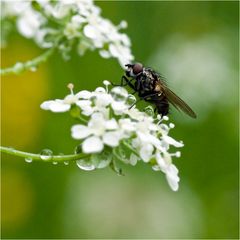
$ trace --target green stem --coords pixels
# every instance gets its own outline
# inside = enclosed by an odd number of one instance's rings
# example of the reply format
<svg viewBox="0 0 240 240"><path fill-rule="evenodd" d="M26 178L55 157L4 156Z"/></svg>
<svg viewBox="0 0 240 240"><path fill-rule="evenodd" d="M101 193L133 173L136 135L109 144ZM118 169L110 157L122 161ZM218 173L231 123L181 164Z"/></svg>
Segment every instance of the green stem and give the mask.
<svg viewBox="0 0 240 240"><path fill-rule="evenodd" d="M71 161L75 161L81 159L83 159L89 157L89 155L82 153L78 154L66 155L53 155L46 159L47 160L43 159L43 155L39 154L35 154L21 151L17 150L7 147L0 146L0 152L2 152L11 155L26 158L38 161L47 162L58 162Z"/></svg>
<svg viewBox="0 0 240 240"><path fill-rule="evenodd" d="M56 48L56 46L55 46L44 52L44 53L33 59L25 62L18 62L14 65L10 67L2 69L0 69L0 75L17 74L18 74L26 70L36 69L38 66L39 65L47 60L54 52Z"/></svg>
<svg viewBox="0 0 240 240"><path fill-rule="evenodd" d="M123 145L135 154L136 156L140 157L138 152L127 143L128 142L123 141Z"/></svg>
<svg viewBox="0 0 240 240"><path fill-rule="evenodd" d="M76 119L78 119L84 123L87 124L89 122L83 118L84 117L78 116L78 118Z"/></svg>

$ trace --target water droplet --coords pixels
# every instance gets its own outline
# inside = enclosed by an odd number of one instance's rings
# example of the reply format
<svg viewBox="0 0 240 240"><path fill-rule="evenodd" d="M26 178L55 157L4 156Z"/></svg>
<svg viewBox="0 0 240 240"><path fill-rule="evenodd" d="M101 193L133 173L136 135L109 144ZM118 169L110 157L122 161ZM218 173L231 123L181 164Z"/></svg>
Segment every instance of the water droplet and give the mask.
<svg viewBox="0 0 240 240"><path fill-rule="evenodd" d="M19 73L24 70L24 64L20 62L18 62L14 65L13 70L15 73Z"/></svg>
<svg viewBox="0 0 240 240"><path fill-rule="evenodd" d="M25 157L25 162L30 163L34 160L33 159L29 157L27 157L26 159Z"/></svg>
<svg viewBox="0 0 240 240"><path fill-rule="evenodd" d="M102 87L97 87L95 90L95 92L101 93L105 93L107 91Z"/></svg>
<svg viewBox="0 0 240 240"><path fill-rule="evenodd" d="M90 171L95 169L95 167L89 160L81 159L82 160L77 160L76 163L79 168L86 171Z"/></svg>
<svg viewBox="0 0 240 240"><path fill-rule="evenodd" d="M129 94L126 101L127 105L132 106L136 103L136 99L134 95Z"/></svg>
<svg viewBox="0 0 240 240"><path fill-rule="evenodd" d="M128 92L122 87L115 87L111 89L110 93L114 100L118 102L125 102L127 100L128 96Z"/></svg>
<svg viewBox="0 0 240 240"><path fill-rule="evenodd" d="M53 152L51 150L47 149L43 149L40 154L40 157L41 159L47 161L45 160L50 160L52 158Z"/></svg>
<svg viewBox="0 0 240 240"><path fill-rule="evenodd" d="M112 154L113 153L105 151L107 152L104 152L96 154L92 154L90 158L90 162L96 167L94 168L103 168L107 167L110 163L112 159Z"/></svg>
<svg viewBox="0 0 240 240"><path fill-rule="evenodd" d="M144 111L147 115L152 117L153 115L154 117L154 110L152 106L149 106L145 108Z"/></svg>
<svg viewBox="0 0 240 240"><path fill-rule="evenodd" d="M37 68L36 66L32 66L30 69L30 71L34 72L38 69Z"/></svg>
<svg viewBox="0 0 240 240"><path fill-rule="evenodd" d="M69 162L68 161L64 161L64 165L69 165Z"/></svg>
<svg viewBox="0 0 240 240"><path fill-rule="evenodd" d="M51 163L54 165L57 165L59 163L55 161Z"/></svg>

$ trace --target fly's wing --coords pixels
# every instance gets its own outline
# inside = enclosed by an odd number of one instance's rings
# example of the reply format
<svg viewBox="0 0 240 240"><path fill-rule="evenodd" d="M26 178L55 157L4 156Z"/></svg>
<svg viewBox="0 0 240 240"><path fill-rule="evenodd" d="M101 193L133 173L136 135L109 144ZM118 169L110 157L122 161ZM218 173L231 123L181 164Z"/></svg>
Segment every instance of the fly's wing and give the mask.
<svg viewBox="0 0 240 240"><path fill-rule="evenodd" d="M163 91L168 100L176 109L180 109L181 110L188 115L193 118L196 118L197 116L191 108L180 98L165 85L163 88Z"/></svg>

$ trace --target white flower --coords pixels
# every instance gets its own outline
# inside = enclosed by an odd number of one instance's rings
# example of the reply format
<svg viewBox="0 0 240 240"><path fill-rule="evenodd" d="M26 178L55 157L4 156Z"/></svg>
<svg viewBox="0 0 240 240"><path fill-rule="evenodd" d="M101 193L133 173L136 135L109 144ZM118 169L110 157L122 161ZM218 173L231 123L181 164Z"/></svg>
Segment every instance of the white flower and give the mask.
<svg viewBox="0 0 240 240"><path fill-rule="evenodd" d="M77 95L71 94L69 95L67 95L63 100L59 99L46 101L41 104L40 107L45 110L49 110L53 112L65 112L69 110L70 110L72 104L76 104L78 103L78 99Z"/></svg>
<svg viewBox="0 0 240 240"><path fill-rule="evenodd" d="M103 149L104 145L102 141L99 137L93 136L92 136L88 138L83 142L82 147L82 149L84 153L94 153L101 152Z"/></svg>
<svg viewBox="0 0 240 240"><path fill-rule="evenodd" d="M122 67L123 67L134 59L133 55L132 55L130 50L128 46L126 46L119 42L115 42L115 43L110 44L109 49L110 54L114 57L118 59Z"/></svg>
<svg viewBox="0 0 240 240"><path fill-rule="evenodd" d="M180 157L180 152L169 153L170 147L183 147L183 143L177 141L168 135L170 130L174 125L173 123L167 124L168 116L161 119L159 117L155 118L147 113L139 111L136 107L129 109L129 97L126 89L119 87L115 87L108 91L110 82L105 79L104 84L106 88L98 87L92 92L84 90L74 95L72 90L73 86L69 84L71 90L71 94L66 96L63 100L53 100L44 102L41 106L44 109L56 112L68 111L73 103L78 109L80 122L84 116L84 122L73 125L71 129L71 134L73 138L80 141L80 145L82 152L86 154L95 154L94 160L79 160L77 163L81 169L89 170L106 167L110 164L111 159L115 157L124 163L134 165L140 160L151 165L154 170L164 172L171 188L175 191L178 189L179 180L177 167L172 162L172 157ZM98 159L101 155L102 159Z"/></svg>
<svg viewBox="0 0 240 240"><path fill-rule="evenodd" d="M64 30L64 34L68 39L72 39L80 36L81 35L79 31L79 24L73 22L69 22L69 24L68 22Z"/></svg>
<svg viewBox="0 0 240 240"><path fill-rule="evenodd" d="M91 101L84 99L88 99L92 96L90 92L85 90L83 91L81 91L76 94L73 93L73 89L74 87L72 83L68 84L68 88L69 88L71 93L68 95L63 99L59 99L46 101L41 104L40 107L45 110L49 110L53 112L65 112L71 109L71 105L75 104L82 108L86 108L86 106L91 106Z"/></svg>
<svg viewBox="0 0 240 240"><path fill-rule="evenodd" d="M51 100L43 102L40 106L41 108L45 110L49 110L53 112L65 112L69 110L71 106L71 104L63 102L65 101L63 100L57 99L55 100Z"/></svg>
<svg viewBox="0 0 240 240"><path fill-rule="evenodd" d="M171 158L169 154L165 153L165 155L163 158L159 152L156 153L156 158L158 165L153 168L155 170L160 170L166 174L166 178L169 184L173 191L177 191L179 187L179 183L180 179L178 176L178 170L175 165L171 163Z"/></svg>
<svg viewBox="0 0 240 240"><path fill-rule="evenodd" d="M172 138L172 137L166 135L162 135L164 136L162 137L164 142L168 144L172 145L176 147L182 147L185 145L181 142L179 142Z"/></svg>
<svg viewBox="0 0 240 240"><path fill-rule="evenodd" d="M120 131L118 131L118 125L115 119L110 119L108 120L104 119L104 117L102 113L93 113L90 120L88 123L88 126L80 125L80 124L72 126L72 137L76 139L85 139L82 145L82 149L84 153L92 153L101 152L103 149L105 144L111 147L117 147L122 136Z"/></svg>
<svg viewBox="0 0 240 240"><path fill-rule="evenodd" d="M84 90L79 92L75 95L79 98L84 99L89 99L92 95L92 93L86 90Z"/></svg>
<svg viewBox="0 0 240 240"><path fill-rule="evenodd" d="M111 21L102 17L100 8L94 5L93 1L89 0L63 0L59 1L41 0L36 0L33 5L30 1L20 1L13 4L11 1L4 1L3 4L4 13L2 19L15 16L17 28L20 34L27 38L32 38L41 48L49 48L56 44L57 39L61 39L61 46L59 42L59 50L61 50L63 55L71 49L72 45L71 43L73 39L77 39L77 50L80 55L82 55L88 50L92 50L97 49L100 55L104 58L108 58L112 57L117 58L122 68L126 63L130 63L134 58L131 52L131 43L129 37L125 34L120 32L121 29L126 28L127 24L124 20L116 27ZM39 5L40 11L35 10L33 6ZM55 24L50 24L55 21Z"/></svg>
<svg viewBox="0 0 240 240"><path fill-rule="evenodd" d="M82 91L76 94L76 95L79 99L80 100L75 103L81 108L82 112L82 114L88 116L94 113L95 112L99 112L106 113L106 107L112 103L113 101L113 99L111 95L107 93L105 89L103 88L98 88L93 92L91 93L87 91ZM81 99L85 99L86 100L81 100Z"/></svg>
<svg viewBox="0 0 240 240"><path fill-rule="evenodd" d="M143 145L142 145L140 149L140 156L144 162L148 162L152 156L152 155L154 148L152 144L148 143Z"/></svg>
<svg viewBox="0 0 240 240"><path fill-rule="evenodd" d="M41 16L41 15L32 11L28 11L27 9L27 11L23 11L17 22L17 26L20 33L27 38L31 38L35 36L40 26L44 21L44 20Z"/></svg>

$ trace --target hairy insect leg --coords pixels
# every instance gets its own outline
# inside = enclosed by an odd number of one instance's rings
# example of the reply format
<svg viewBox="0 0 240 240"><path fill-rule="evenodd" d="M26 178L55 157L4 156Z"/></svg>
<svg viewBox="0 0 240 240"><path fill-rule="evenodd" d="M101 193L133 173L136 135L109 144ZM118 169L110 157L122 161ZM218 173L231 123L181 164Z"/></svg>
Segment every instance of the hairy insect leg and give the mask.
<svg viewBox="0 0 240 240"><path fill-rule="evenodd" d="M129 94L133 95L136 94L137 91L135 90L135 91Z"/></svg>
<svg viewBox="0 0 240 240"><path fill-rule="evenodd" d="M159 96L159 93L151 93L153 94L149 94L144 96L139 95L141 96L138 97L142 98L139 100L146 100L144 101L152 100L154 99L146 99L149 98L156 96Z"/></svg>
<svg viewBox="0 0 240 240"><path fill-rule="evenodd" d="M127 86L128 85L129 86L136 91L134 85L130 82L134 79L130 79L130 81L126 76L122 76L121 80L121 84L116 84L112 82L110 83L114 86Z"/></svg>
<svg viewBox="0 0 240 240"><path fill-rule="evenodd" d="M121 81L121 86L126 86L127 85L132 88L135 92L134 93L136 92L135 86L130 82L134 79L130 79L130 81L126 76L122 76ZM125 84L122 83L125 81Z"/></svg>
<svg viewBox="0 0 240 240"><path fill-rule="evenodd" d="M147 100L149 99L146 99L154 96L156 96L160 93L152 93L154 94L150 94L145 96L138 96L141 98L139 99L128 108L130 109L140 101L142 100L149 101L152 99ZM157 108L155 108L154 112L157 111Z"/></svg>

